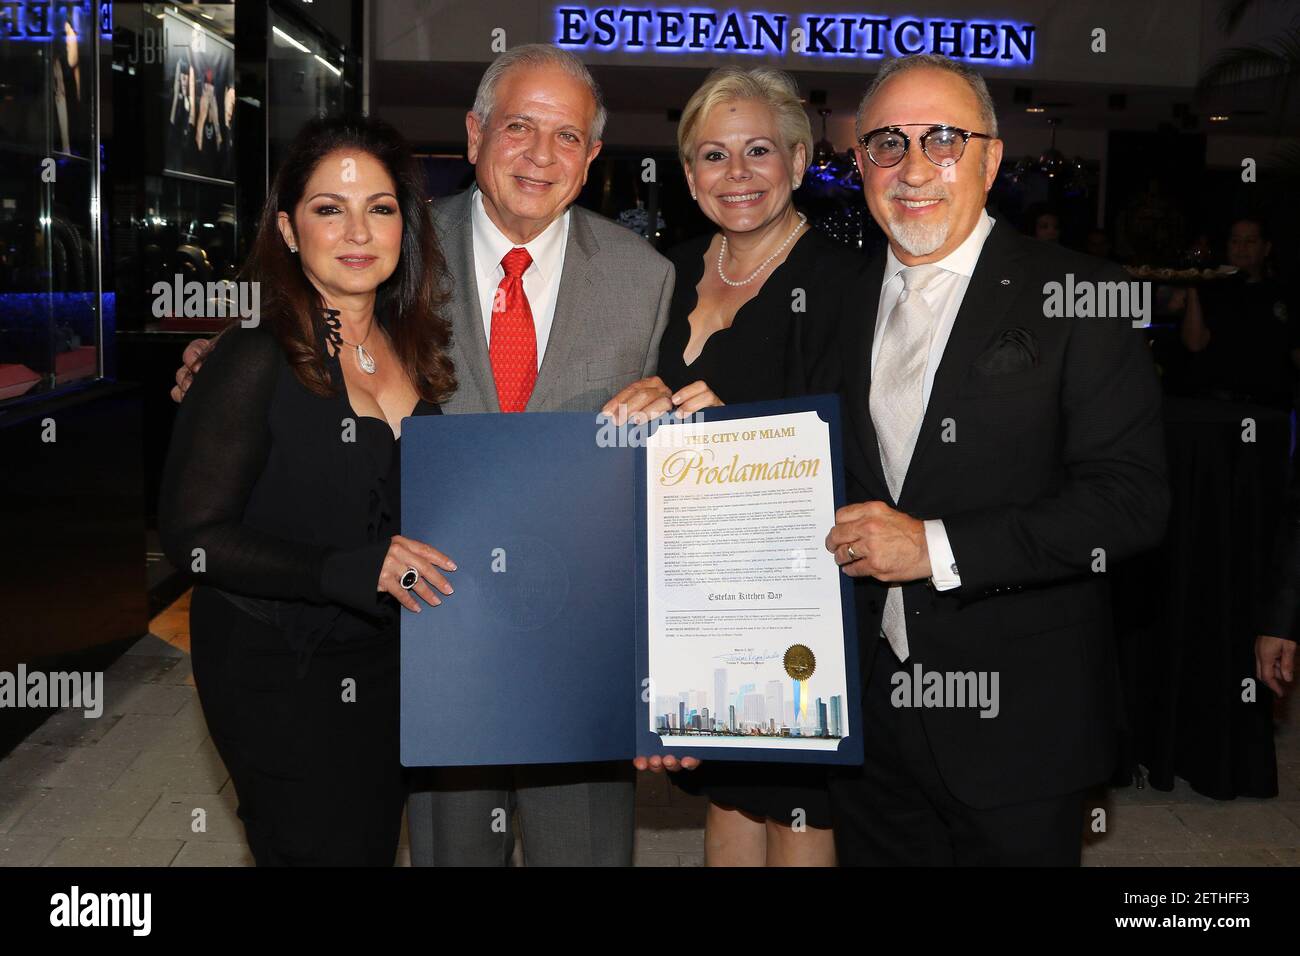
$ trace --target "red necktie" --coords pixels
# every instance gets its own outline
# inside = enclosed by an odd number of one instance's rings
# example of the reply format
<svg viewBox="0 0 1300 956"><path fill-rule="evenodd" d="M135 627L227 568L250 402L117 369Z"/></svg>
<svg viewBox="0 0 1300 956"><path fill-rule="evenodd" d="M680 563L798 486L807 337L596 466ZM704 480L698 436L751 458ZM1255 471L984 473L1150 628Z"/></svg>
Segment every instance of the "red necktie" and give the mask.
<svg viewBox="0 0 1300 956"><path fill-rule="evenodd" d="M490 333L489 353L501 412L523 412L534 387L537 374L537 342L531 309L523 287L522 276L532 262L529 252L522 246L509 251L500 261L505 273L494 296Z"/></svg>

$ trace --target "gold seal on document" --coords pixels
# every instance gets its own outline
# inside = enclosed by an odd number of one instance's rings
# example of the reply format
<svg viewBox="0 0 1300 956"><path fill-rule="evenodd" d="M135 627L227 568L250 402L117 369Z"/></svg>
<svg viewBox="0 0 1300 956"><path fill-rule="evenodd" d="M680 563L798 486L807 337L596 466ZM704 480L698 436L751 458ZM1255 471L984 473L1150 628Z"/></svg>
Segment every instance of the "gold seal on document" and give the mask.
<svg viewBox="0 0 1300 956"><path fill-rule="evenodd" d="M785 653L783 661L786 672L793 679L802 681L811 677L815 670L816 662L814 654L806 645L796 644L788 648Z"/></svg>

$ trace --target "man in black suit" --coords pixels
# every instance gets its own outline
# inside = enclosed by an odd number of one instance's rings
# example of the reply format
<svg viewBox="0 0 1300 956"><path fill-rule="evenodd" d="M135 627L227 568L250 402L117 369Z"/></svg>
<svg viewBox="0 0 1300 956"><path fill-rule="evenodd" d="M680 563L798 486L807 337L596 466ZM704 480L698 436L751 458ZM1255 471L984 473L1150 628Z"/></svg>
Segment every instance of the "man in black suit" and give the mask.
<svg viewBox="0 0 1300 956"><path fill-rule="evenodd" d="M891 61L878 74L859 107L857 156L871 213L889 237L889 249L866 270L859 294L861 308L823 372L845 400L848 505L838 511L826 544L854 582L864 661L865 764L832 780L837 851L841 864L960 865L969 864L1078 865L1087 792L1113 771L1120 704L1106 571L1115 561L1157 544L1168 512L1158 384L1134 319L1142 313L1139 295L1107 317L1073 317L1105 306L1127 275L1105 262L1020 236L1007 222L992 222L983 207L1003 155L991 99L979 74L946 58L925 55ZM1103 300L1075 300L1088 287Z"/></svg>

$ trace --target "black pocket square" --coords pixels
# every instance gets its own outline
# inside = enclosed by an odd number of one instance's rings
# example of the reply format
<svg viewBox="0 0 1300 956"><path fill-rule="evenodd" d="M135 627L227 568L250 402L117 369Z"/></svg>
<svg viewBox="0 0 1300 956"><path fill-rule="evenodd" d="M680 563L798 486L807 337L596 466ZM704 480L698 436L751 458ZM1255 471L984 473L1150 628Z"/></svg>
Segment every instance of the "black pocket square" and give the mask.
<svg viewBox="0 0 1300 956"><path fill-rule="evenodd" d="M1003 330L995 343L978 356L974 363L976 370L985 375L999 375L1022 371L1036 367L1039 363L1039 349L1037 339L1031 331L1018 327Z"/></svg>

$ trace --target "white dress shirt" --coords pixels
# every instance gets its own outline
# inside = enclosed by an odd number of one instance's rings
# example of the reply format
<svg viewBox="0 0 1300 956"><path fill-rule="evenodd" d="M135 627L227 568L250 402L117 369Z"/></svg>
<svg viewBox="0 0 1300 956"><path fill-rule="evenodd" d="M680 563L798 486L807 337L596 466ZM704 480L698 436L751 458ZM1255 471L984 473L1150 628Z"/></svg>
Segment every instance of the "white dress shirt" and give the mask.
<svg viewBox="0 0 1300 956"><path fill-rule="evenodd" d="M944 270L927 285L922 295L936 319L923 382L923 406L928 407L934 379L977 262L994 220L984 211L969 236L952 253L932 264ZM933 583L938 590L951 590L962 583L942 519L924 520ZM872 348L872 372L879 352L887 318L893 309L904 287L901 272L905 267L890 248L887 254Z"/></svg>
<svg viewBox="0 0 1300 956"><path fill-rule="evenodd" d="M522 276L524 291L529 303L537 338L537 360L540 369L551 330L564 262L571 213L567 210L541 233L524 245L533 260ZM476 277L486 342L491 343L492 306L495 294L505 274L501 262L505 255L516 246L490 219L485 209L481 191L475 189L471 202L472 242Z"/></svg>

